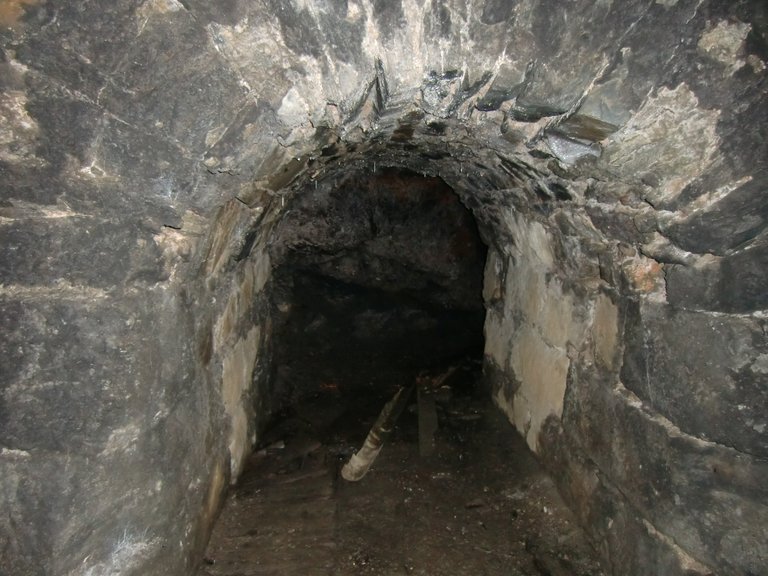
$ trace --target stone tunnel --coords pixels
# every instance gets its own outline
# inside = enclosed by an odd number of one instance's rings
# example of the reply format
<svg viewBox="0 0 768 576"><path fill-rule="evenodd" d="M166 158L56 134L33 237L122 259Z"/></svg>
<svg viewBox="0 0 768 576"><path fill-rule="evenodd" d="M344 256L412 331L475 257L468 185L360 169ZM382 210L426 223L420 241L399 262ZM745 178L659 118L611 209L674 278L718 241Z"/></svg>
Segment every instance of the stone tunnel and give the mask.
<svg viewBox="0 0 768 576"><path fill-rule="evenodd" d="M768 5L761 0L391 0L90 0L82 2L0 1L0 176L0 573L11 575L194 574L200 565L215 519L272 415L320 371L313 350L363 373L368 363L393 362L406 371L471 351L481 359L485 392L554 480L563 500L596 548L609 575L768 575L768 139Z"/></svg>

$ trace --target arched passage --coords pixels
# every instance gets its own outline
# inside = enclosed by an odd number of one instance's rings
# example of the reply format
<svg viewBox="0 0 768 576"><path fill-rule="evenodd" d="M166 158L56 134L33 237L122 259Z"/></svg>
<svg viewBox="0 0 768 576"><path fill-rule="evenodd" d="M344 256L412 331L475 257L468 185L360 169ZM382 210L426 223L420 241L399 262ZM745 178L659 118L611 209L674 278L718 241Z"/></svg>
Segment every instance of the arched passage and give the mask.
<svg viewBox="0 0 768 576"><path fill-rule="evenodd" d="M765 138L765 7L759 2L497 3L442 2L210 3L149 0L62 7L49 2L2 4L2 246L2 503L2 560L12 573L182 573L196 564L228 479L234 479L265 415L274 345L268 306L272 267L267 246L293 198L338 175L387 166L442 178L471 210L490 249L484 283L486 364L495 399L542 461L559 472L561 492L600 544L615 573L760 573L766 561L765 426Z"/></svg>

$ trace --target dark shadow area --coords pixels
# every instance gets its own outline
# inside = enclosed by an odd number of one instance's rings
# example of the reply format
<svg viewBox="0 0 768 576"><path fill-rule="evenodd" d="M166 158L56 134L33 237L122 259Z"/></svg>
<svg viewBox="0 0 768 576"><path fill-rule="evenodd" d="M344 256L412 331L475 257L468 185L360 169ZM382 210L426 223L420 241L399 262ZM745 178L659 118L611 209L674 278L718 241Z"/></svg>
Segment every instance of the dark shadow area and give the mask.
<svg viewBox="0 0 768 576"><path fill-rule="evenodd" d="M421 371L435 371L466 358L481 358L483 346L482 274L486 252L473 217L446 183L438 178L426 178L408 171L390 169L372 173L354 175L335 187L307 191L285 215L273 246L275 374L273 406L278 409L328 388L348 392L361 388L391 390L393 386L410 384Z"/></svg>

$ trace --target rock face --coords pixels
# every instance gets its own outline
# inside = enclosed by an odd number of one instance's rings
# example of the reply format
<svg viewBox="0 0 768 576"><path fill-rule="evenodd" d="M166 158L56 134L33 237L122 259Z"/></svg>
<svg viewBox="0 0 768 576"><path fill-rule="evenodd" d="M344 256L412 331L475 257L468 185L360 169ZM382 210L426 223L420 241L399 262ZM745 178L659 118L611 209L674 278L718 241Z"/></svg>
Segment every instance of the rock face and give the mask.
<svg viewBox="0 0 768 576"><path fill-rule="evenodd" d="M768 6L760 0L595 2L422 0L273 1L105 0L66 3L0 2L0 353L0 568L8 574L188 574L195 569L227 483L234 480L273 403L278 305L288 285L276 273L284 262L349 283L366 263L365 288L415 295L431 305L459 306L472 282L454 282L463 269L439 248L446 232L422 217L390 241L380 234L379 202L361 183L388 168L445 183L472 212L488 252L484 276L486 374L496 402L557 479L561 490L615 574L764 574L768 561L766 284L766 242ZM389 188L385 201L403 214L413 199ZM339 249L350 257L329 267L318 255ZM327 205L343 207L336 220L321 215ZM310 238L312 251L287 250ZM452 212L444 205L431 213L450 220Z"/></svg>

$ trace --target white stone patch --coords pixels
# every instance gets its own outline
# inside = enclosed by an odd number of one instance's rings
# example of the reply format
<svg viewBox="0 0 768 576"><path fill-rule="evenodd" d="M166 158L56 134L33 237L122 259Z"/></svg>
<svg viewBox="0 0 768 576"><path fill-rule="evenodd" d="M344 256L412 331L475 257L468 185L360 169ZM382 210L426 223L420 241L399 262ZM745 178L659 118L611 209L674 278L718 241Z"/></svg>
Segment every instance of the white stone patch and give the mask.
<svg viewBox="0 0 768 576"><path fill-rule="evenodd" d="M31 454L27 451L14 449L2 448L0 451L0 458L15 459L27 459L31 458Z"/></svg>
<svg viewBox="0 0 768 576"><path fill-rule="evenodd" d="M334 75L332 90L329 87L324 94L332 95L339 101L344 101L360 89L360 74L358 70L350 64L340 61L334 63ZM323 111L321 118L331 126L340 126L342 122L336 106L331 106L326 102L321 102L322 105L319 109ZM323 77L326 86L328 86L331 79Z"/></svg>
<svg viewBox="0 0 768 576"><path fill-rule="evenodd" d="M209 148L215 144L223 137L226 132L228 127L225 125L220 126L210 130L206 133L205 142L206 146Z"/></svg>
<svg viewBox="0 0 768 576"><path fill-rule="evenodd" d="M533 319L534 325L539 331L548 345L565 352L568 341L572 338L574 329L573 316L574 305L572 295L562 292L562 287L558 281L552 281L546 284L546 289L543 295L543 304L539 309L539 314Z"/></svg>
<svg viewBox="0 0 768 576"><path fill-rule="evenodd" d="M296 12L300 12L306 10L312 10L313 6L313 2L310 0L291 0L291 3L296 11Z"/></svg>
<svg viewBox="0 0 768 576"><path fill-rule="evenodd" d="M372 63L382 54L385 54L379 36L379 31L373 16L373 8L369 0L360 0L356 7L356 12L359 14L361 10L363 15L358 15L357 18L364 18L365 26L365 32L362 44L362 48L363 52Z"/></svg>
<svg viewBox="0 0 768 576"><path fill-rule="evenodd" d="M184 6L177 0L148 0L137 10L137 14L149 14L154 13L161 14L177 12L184 9Z"/></svg>
<svg viewBox="0 0 768 576"><path fill-rule="evenodd" d="M493 70L500 60L506 62L507 58L503 51L504 47L501 43L496 49L483 45L482 49L475 49L469 31L475 19L472 2L466 6L466 11L456 9L449 3L444 6L450 11L454 30L460 29L459 37L445 38L427 37L424 24L425 20L431 18L432 3L415 0L402 0L402 8L405 18L392 32L391 36L385 37L380 31L371 0L361 0L348 7L348 13L364 21L364 35L361 50L370 64L367 69L371 70L376 59L382 59L391 95L406 101L413 97L413 89L422 85L424 78L432 71L443 73L446 69L467 70ZM358 9L362 11L362 15L358 17ZM368 74L364 67L363 73Z"/></svg>
<svg viewBox="0 0 768 576"><path fill-rule="evenodd" d="M266 251L261 251L253 256L254 264L254 292L261 292L271 276L272 267L269 255Z"/></svg>
<svg viewBox="0 0 768 576"><path fill-rule="evenodd" d="M0 160L13 164L18 164L29 167L46 165L45 161L35 155L39 132L39 128L35 120L26 111L27 97L24 91L8 91L0 94Z"/></svg>
<svg viewBox="0 0 768 576"><path fill-rule="evenodd" d="M185 7L177 0L148 0L136 9L136 16L138 28L137 32L137 36L141 34L149 20L154 16L177 12Z"/></svg>
<svg viewBox="0 0 768 576"><path fill-rule="evenodd" d="M222 395L225 411L229 419L230 426L228 443L231 466L231 476L233 483L237 478L242 468L243 461L249 450L248 418L244 403L246 393L250 387L252 374L258 351L260 332L259 326L254 326L248 333L246 337L238 341L224 360L222 380Z"/></svg>
<svg viewBox="0 0 768 576"><path fill-rule="evenodd" d="M486 302L491 298L501 298L500 303L489 307L485 323L486 354L502 369L513 375L519 386L513 397L506 397L506 390L497 390L494 400L525 438L533 452L538 451L538 438L544 423L551 415L559 419L562 415L569 364L568 344L584 338L586 327L582 321L574 318L574 297L563 291L561 282L553 275L555 262L548 233L542 223L525 220L522 216L512 213L507 215L507 223L516 240L508 255L494 254L490 256L486 269L485 289ZM504 268L500 262L502 258L507 258L504 284L499 276Z"/></svg>
<svg viewBox="0 0 768 576"><path fill-rule="evenodd" d="M360 87L346 86L351 92L345 92L341 80L339 68L347 65L339 64L331 57L326 48L326 55L325 62L331 74L326 73L322 62L309 56L300 57L301 66L305 71L304 77L300 78L294 88L298 89L305 101L308 122L303 125L310 130L307 134L308 139L311 135L315 128L310 123L316 124L327 120L327 108L329 101L342 101Z"/></svg>
<svg viewBox="0 0 768 576"><path fill-rule="evenodd" d="M545 138L545 142L552 153L563 163L570 165L587 156L598 157L601 155L601 148L596 144L559 136L554 134L548 134Z"/></svg>
<svg viewBox="0 0 768 576"><path fill-rule="evenodd" d="M510 210L505 213L505 222L508 228L512 233L515 240L515 245L511 250L517 254L521 254L525 257L533 256L542 265L546 267L552 267L554 262L551 247L551 242L547 231L541 223L534 221L526 221L524 216L515 211Z"/></svg>
<svg viewBox="0 0 768 576"><path fill-rule="evenodd" d="M497 252L493 249L488 249L484 271L483 292L483 298L488 306L504 297L503 296L504 266L502 260Z"/></svg>
<svg viewBox="0 0 768 576"><path fill-rule="evenodd" d="M746 63L752 67L754 73L758 74L766 70L766 63L762 60L755 54L749 54L746 59Z"/></svg>
<svg viewBox="0 0 768 576"><path fill-rule="evenodd" d="M709 569L687 553L684 549L680 547L674 539L661 532L652 524L647 520L643 518L643 524L648 534L657 540L664 543L675 555L678 565L683 573L693 573L708 574L712 572Z"/></svg>
<svg viewBox="0 0 768 576"><path fill-rule="evenodd" d="M63 203L56 206L45 206L28 203L22 201L14 200L11 201L12 207L6 211L5 219L10 221L23 220L65 219L68 218L96 218L92 215L73 211L70 207Z"/></svg>
<svg viewBox="0 0 768 576"><path fill-rule="evenodd" d="M59 298L69 300L89 300L104 299L110 296L109 291L87 285L72 284L64 280L58 280L54 284L46 286L38 285L0 284L0 296L19 298L27 298L42 299Z"/></svg>
<svg viewBox="0 0 768 576"><path fill-rule="evenodd" d="M106 456L118 453L129 453L136 450L135 445L139 437L141 431L139 426L133 422L123 427L113 430L103 450L101 451L100 456Z"/></svg>
<svg viewBox="0 0 768 576"><path fill-rule="evenodd" d="M309 118L309 107L306 101L295 87L292 87L283 98L277 114L283 124L289 127L295 127L304 123Z"/></svg>
<svg viewBox="0 0 768 576"><path fill-rule="evenodd" d="M350 0L347 4L347 11L346 18L351 21L358 21L362 14L360 5L354 0Z"/></svg>
<svg viewBox="0 0 768 576"><path fill-rule="evenodd" d="M510 263L510 271L507 275L506 292L509 296L507 304L507 312L511 314L513 310L522 312L527 321L534 321L539 315L544 305L546 269L535 265L530 261L521 258L519 263L513 267Z"/></svg>
<svg viewBox="0 0 768 576"><path fill-rule="evenodd" d="M192 251L192 243L190 239L183 231L165 227L158 233L153 236L153 240L163 253L165 268L169 275L169 280L174 281L178 267L184 261L189 258Z"/></svg>
<svg viewBox="0 0 768 576"><path fill-rule="evenodd" d="M92 179L103 178L107 176L106 170L99 165L96 159L92 159L89 164L84 165L78 172L78 174Z"/></svg>
<svg viewBox="0 0 768 576"><path fill-rule="evenodd" d="M702 34L697 45L699 49L713 59L727 66L731 75L744 65L744 60L739 57L744 42L751 29L751 24L723 20L710 27Z"/></svg>
<svg viewBox="0 0 768 576"><path fill-rule="evenodd" d="M521 385L515 395L513 407L514 424L525 437L529 446L534 452L538 452L538 435L545 420L552 414L560 419L562 415L567 373L570 362L564 351L558 350L549 346L537 331L527 327L519 332L512 342L511 366Z"/></svg>
<svg viewBox="0 0 768 576"><path fill-rule="evenodd" d="M672 90L662 87L655 96L648 97L641 107L627 123L608 140L605 150L609 163L619 176L631 182L644 173L654 173L660 178L660 184L652 201L672 200L713 162L719 143L716 128L720 111L699 108L696 96L684 83Z"/></svg>
<svg viewBox="0 0 768 576"><path fill-rule="evenodd" d="M227 26L212 22L206 26L212 45L224 58L233 70L239 74L239 84L248 90L254 98L265 90L254 91L253 87L268 87L267 92L271 95L279 94L280 87L285 86L286 91L291 84L285 79L285 71L290 68L295 56L285 45L275 22L268 19L260 19L250 22L246 19L233 26Z"/></svg>
<svg viewBox="0 0 768 576"><path fill-rule="evenodd" d="M750 367L753 372L761 374L768 374L768 354L760 354L755 360Z"/></svg>
<svg viewBox="0 0 768 576"><path fill-rule="evenodd" d="M85 559L83 568L70 571L67 576L103 576L133 573L150 557L156 553L156 549L161 543L159 538L148 539L147 529L137 530L126 528L118 539L113 543L111 553L106 561L86 568L90 556Z"/></svg>

